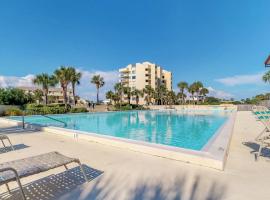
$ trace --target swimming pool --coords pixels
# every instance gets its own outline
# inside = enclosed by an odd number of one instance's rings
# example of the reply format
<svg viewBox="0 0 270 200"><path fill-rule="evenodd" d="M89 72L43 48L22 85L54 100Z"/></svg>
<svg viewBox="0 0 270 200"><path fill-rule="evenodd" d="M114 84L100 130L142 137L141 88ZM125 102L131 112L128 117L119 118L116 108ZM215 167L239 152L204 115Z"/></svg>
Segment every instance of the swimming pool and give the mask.
<svg viewBox="0 0 270 200"><path fill-rule="evenodd" d="M209 112L201 111L192 112L174 111L128 111L124 112L89 113L74 114L54 115L47 115L60 121L56 121L42 116L25 116L25 122L47 126L54 126L63 127L69 129L83 131L90 134L93 133L101 135L113 136L114 137L146 142L194 150L201 150L225 122L228 118L230 112L220 111L213 111ZM20 117L11 117L11 119L19 120L23 119Z"/></svg>

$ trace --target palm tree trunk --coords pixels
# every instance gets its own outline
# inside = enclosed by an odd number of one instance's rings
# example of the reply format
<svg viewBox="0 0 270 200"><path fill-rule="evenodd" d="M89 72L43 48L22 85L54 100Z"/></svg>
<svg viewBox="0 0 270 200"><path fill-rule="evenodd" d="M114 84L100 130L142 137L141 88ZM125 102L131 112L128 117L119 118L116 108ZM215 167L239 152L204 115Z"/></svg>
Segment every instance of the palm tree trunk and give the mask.
<svg viewBox="0 0 270 200"><path fill-rule="evenodd" d="M73 97L74 105L76 106L75 92L75 86L76 85L72 84L72 89Z"/></svg>
<svg viewBox="0 0 270 200"><path fill-rule="evenodd" d="M48 96L49 95L45 94L45 103L46 107L48 103Z"/></svg>
<svg viewBox="0 0 270 200"><path fill-rule="evenodd" d="M64 100L65 108L67 108L67 87L65 84L62 89L63 89L63 94Z"/></svg>
<svg viewBox="0 0 270 200"><path fill-rule="evenodd" d="M99 102L99 87L97 87L97 105Z"/></svg>
<svg viewBox="0 0 270 200"><path fill-rule="evenodd" d="M185 97L183 95L183 106L186 102L185 101Z"/></svg>
<svg viewBox="0 0 270 200"><path fill-rule="evenodd" d="M48 90L46 89L44 90L45 102L46 107L48 103Z"/></svg>
<svg viewBox="0 0 270 200"><path fill-rule="evenodd" d="M181 100L182 102L180 103L184 104L184 101L183 90L181 94L182 96Z"/></svg>

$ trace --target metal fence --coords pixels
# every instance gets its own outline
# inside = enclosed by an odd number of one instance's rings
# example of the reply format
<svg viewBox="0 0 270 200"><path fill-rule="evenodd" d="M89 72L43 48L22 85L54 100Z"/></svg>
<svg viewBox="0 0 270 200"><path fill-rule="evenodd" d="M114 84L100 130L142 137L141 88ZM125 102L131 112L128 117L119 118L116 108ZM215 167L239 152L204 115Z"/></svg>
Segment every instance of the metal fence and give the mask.
<svg viewBox="0 0 270 200"><path fill-rule="evenodd" d="M269 108L270 108L270 100L263 100L258 103L259 106L263 106Z"/></svg>
<svg viewBox="0 0 270 200"><path fill-rule="evenodd" d="M253 106L255 105L249 104L240 104L238 105L237 106L237 111L251 111Z"/></svg>

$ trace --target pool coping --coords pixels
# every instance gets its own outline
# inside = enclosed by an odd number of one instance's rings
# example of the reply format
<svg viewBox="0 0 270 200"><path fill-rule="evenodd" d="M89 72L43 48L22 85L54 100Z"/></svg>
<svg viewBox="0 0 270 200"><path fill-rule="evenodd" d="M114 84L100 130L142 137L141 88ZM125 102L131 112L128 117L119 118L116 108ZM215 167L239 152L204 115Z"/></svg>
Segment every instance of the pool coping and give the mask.
<svg viewBox="0 0 270 200"><path fill-rule="evenodd" d="M231 139L233 131L236 114L236 111L232 111L232 112L226 121L210 139L201 151L194 150L176 147L160 144L156 144L148 142L132 140L133 139L120 138L112 136L104 135L88 132L68 129L64 128L49 126L43 126L35 124L26 123L26 127L29 127L49 133L72 137L76 140L86 140L116 147L124 149L128 149L134 151L151 155L165 158L195 164L220 170L224 170L228 154ZM11 124L21 125L23 123L16 120L4 118L0 118L0 121L5 122Z"/></svg>

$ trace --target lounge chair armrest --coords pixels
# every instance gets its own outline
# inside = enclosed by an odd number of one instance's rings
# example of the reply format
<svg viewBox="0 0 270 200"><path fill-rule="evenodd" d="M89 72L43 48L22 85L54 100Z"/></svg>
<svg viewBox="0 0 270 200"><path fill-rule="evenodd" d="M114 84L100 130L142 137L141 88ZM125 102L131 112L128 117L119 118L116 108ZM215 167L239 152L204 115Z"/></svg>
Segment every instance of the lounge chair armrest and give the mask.
<svg viewBox="0 0 270 200"><path fill-rule="evenodd" d="M22 198L24 200L26 200L26 197L24 192L22 186L19 176L17 170L11 167L6 167L8 168L1 168L0 170L0 174L1 172L12 171L14 173L17 180L17 182L19 186L21 192Z"/></svg>
<svg viewBox="0 0 270 200"><path fill-rule="evenodd" d="M17 170L11 167L6 167L8 168L1 168L0 170L0 174L1 172L12 171L15 175L18 180L19 178L19 176Z"/></svg>
<svg viewBox="0 0 270 200"><path fill-rule="evenodd" d="M8 168L2 168L1 167L0 172L11 171L12 171L17 175L18 175L17 171L15 171L17 170L11 167L6 167Z"/></svg>

